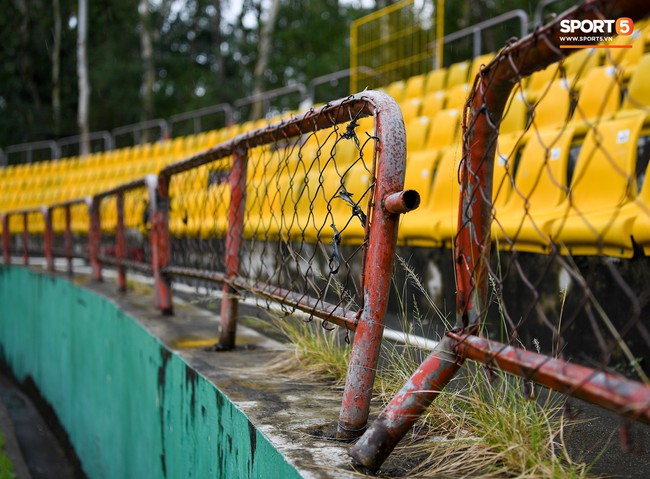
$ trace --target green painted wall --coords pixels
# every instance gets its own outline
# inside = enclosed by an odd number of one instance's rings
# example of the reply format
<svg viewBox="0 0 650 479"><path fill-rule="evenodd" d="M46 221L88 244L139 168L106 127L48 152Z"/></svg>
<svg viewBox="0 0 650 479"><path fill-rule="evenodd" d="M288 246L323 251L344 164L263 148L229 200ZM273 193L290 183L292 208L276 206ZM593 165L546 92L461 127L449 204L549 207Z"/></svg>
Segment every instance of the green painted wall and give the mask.
<svg viewBox="0 0 650 479"><path fill-rule="evenodd" d="M43 396L55 410L74 447L86 473L92 478L139 478L268 477L291 478L300 476L235 406L212 384L200 376L179 357L171 352L136 321L129 317L108 300L66 280L43 275L18 267L0 267L0 357L11 367L18 380L32 378Z"/></svg>

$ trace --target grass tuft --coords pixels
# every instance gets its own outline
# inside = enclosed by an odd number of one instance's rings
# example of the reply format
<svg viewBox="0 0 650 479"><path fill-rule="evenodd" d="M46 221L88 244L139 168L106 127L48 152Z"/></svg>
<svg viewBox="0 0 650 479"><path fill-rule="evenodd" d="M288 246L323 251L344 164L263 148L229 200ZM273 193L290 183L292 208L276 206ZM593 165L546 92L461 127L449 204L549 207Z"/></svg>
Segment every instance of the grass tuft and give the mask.
<svg viewBox="0 0 650 479"><path fill-rule="evenodd" d="M440 395L407 436L397 447L379 473L393 477L465 477L578 478L587 477L588 465L576 462L570 457L561 440L568 421L563 414L563 397L552 394L523 379L467 361L461 372ZM351 346L345 342L340 330L326 331L317 322L304 322L294 318L282 317L273 322L292 346L292 352L275 366L293 374L301 374L312 379L323 378L339 386L345 381ZM383 341L382 358L375 382L375 399L387 404L429 353L414 344L396 344ZM407 307L408 289L404 284L398 291L405 331L410 331L414 321L441 321L448 327L447 319L435 308L420 280L402 258L399 262L405 270L409 284L430 301L434 318L427 318L413 306Z"/></svg>

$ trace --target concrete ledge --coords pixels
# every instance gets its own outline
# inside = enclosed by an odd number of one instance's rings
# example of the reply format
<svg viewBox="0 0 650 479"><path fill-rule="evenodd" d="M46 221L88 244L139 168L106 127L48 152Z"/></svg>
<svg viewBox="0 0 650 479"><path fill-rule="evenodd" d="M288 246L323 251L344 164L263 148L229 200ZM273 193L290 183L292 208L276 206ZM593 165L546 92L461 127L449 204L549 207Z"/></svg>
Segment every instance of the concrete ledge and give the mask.
<svg viewBox="0 0 650 479"><path fill-rule="evenodd" d="M273 477L342 478L359 476L350 470L346 445L323 438L323 433L335 423L340 405L341 392L277 375L264 367L281 353L282 347L253 331L241 328L237 352L205 352L202 345L217 337L218 321L209 313L190 304L178 304L175 317L162 317L153 309L150 291L138 288L137 293L118 294L114 283L91 284L83 277L70 282L67 278L24 268L2 266L0 274L0 355L20 381L31 377L56 412L89 477Z"/></svg>

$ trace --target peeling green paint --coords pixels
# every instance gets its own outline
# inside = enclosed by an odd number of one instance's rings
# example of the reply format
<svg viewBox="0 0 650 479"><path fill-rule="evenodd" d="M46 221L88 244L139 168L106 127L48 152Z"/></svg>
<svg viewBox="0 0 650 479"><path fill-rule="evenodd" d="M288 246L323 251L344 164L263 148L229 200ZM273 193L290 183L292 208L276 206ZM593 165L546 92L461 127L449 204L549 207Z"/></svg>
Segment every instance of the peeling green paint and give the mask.
<svg viewBox="0 0 650 479"><path fill-rule="evenodd" d="M227 478L300 477L298 473L224 394L109 300L63 279L37 273L24 268L0 266L0 354L18 379L33 378L43 396L55 410L73 445L86 473L91 478L135 477L188 478L219 477Z"/></svg>

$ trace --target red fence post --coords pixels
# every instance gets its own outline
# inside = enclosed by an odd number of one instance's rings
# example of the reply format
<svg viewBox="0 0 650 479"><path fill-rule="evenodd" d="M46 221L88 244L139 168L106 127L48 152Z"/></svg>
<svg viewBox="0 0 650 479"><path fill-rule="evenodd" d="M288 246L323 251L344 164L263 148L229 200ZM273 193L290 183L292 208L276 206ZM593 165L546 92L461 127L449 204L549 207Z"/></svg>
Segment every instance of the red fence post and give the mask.
<svg viewBox="0 0 650 479"><path fill-rule="evenodd" d="M126 292L126 269L122 262L125 258L126 248L125 238L124 215L124 193L120 191L116 195L117 224L116 225L116 248L117 270L118 275L117 278L119 292Z"/></svg>
<svg viewBox="0 0 650 479"><path fill-rule="evenodd" d="M243 231L244 216L246 200L247 150L237 150L233 155L233 163L229 179L231 191L231 197L228 215L228 232L226 240L226 278L231 278L239 273L240 262L239 257ZM219 342L213 346L215 350L230 350L235 347L236 337L238 302L235 288L226 282L223 287L223 295L220 314L221 318L221 328Z"/></svg>
<svg viewBox="0 0 650 479"><path fill-rule="evenodd" d="M65 245L65 254L67 261L67 271L69 275L73 275L73 262L72 264L73 243L71 227L71 209L69 204L66 204L64 208L65 214L65 233L64 237Z"/></svg>
<svg viewBox="0 0 650 479"><path fill-rule="evenodd" d="M9 220L10 216L8 213L3 215L2 214L3 233L2 240L4 264L9 265L11 261L10 252L10 239Z"/></svg>
<svg viewBox="0 0 650 479"><path fill-rule="evenodd" d="M23 231L22 235L23 257L23 262L26 267L29 263L28 244L28 213L24 212L23 214Z"/></svg>
<svg viewBox="0 0 650 479"><path fill-rule="evenodd" d="M163 269L169 264L170 254L170 239L168 215L169 207L169 177L162 175L158 176L151 174L146 177L146 181L149 197L149 205L151 228L151 251L152 271L154 279L155 293L155 306L161 310L164 315L173 315L173 308L170 283L163 273Z"/></svg>
<svg viewBox="0 0 650 479"><path fill-rule="evenodd" d="M101 226L99 210L99 202L96 197L89 197L85 200L88 206L89 222L89 259L92 271L92 278L96 281L102 281L102 267L99 259L101 240Z"/></svg>
<svg viewBox="0 0 650 479"><path fill-rule="evenodd" d="M460 367L461 363L452 351L455 341L445 337L419 367L411 377L381 413L364 435L350 448L349 453L355 462L371 470L377 470L393 450L398 443L436 398L449 381L453 378Z"/></svg>
<svg viewBox="0 0 650 479"><path fill-rule="evenodd" d="M606 18L620 16L621 11L634 18L641 16L634 13L648 7L632 0L607 1L600 0L585 3L505 49L483 70L470 95L463 124L463 156L457 237L455 243L454 257L457 281L456 308L457 327L473 334L479 326L487 309L488 271L490 252L490 225L492 206L485 198L491 198L494 155L499 126L509 94L517 79L543 68L567 55L548 39L559 40L557 33L561 18L587 18L602 15ZM421 414L453 376L461 359L456 353L457 341L446 337L434 352L422 363L402 389L358 442L349 450L353 460L374 471L379 467Z"/></svg>
<svg viewBox="0 0 650 479"><path fill-rule="evenodd" d="M44 239L44 244L46 264L46 269L52 272L55 270L54 263L53 250L53 236L52 213L51 209L46 206L43 206L42 211L45 226Z"/></svg>
<svg viewBox="0 0 650 479"><path fill-rule="evenodd" d="M373 93L375 108L377 145L378 155L375 190L373 196L374 205L364 268L363 308L355 334L339 418L337 436L341 438L354 438L359 436L366 428L383 331L382 320L386 310L396 243L399 214L392 213L386 209L385 202L392 194L403 191L405 170L406 144L404 125L401 113L396 103L388 95ZM395 202L393 197L389 202L393 207Z"/></svg>

